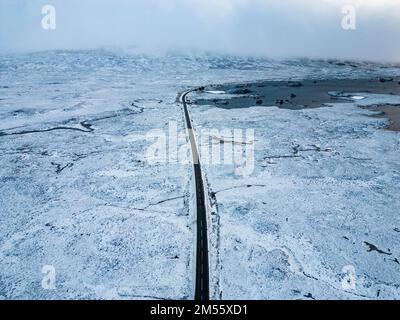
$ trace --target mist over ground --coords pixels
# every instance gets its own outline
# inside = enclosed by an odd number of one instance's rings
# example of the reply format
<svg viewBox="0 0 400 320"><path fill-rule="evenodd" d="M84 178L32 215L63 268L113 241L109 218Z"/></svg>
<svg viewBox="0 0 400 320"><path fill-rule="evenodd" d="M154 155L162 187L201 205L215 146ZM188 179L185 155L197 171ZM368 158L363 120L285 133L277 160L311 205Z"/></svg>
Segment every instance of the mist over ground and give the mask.
<svg viewBox="0 0 400 320"><path fill-rule="evenodd" d="M400 62L400 1L393 0L196 0L14 0L0 0L0 52L20 52L56 49L85 49L103 47L134 47L141 51L159 53L168 50L184 50L205 51L229 54L263 56L273 58L294 58L298 57L319 58L337 58L346 59ZM56 10L56 30L44 30L41 25L43 5L53 5ZM343 10L344 5L352 5L356 10L356 30L346 30L342 28Z"/></svg>

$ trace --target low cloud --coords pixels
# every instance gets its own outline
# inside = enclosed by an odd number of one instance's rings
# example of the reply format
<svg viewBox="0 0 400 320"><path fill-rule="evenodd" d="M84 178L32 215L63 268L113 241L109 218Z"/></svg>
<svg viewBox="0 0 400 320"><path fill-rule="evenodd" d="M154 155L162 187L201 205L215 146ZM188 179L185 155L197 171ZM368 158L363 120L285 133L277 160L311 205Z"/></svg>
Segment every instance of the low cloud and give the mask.
<svg viewBox="0 0 400 320"><path fill-rule="evenodd" d="M339 58L384 61L400 61L400 2L396 0L200 0L29 0L0 0L0 51L23 51L57 49L77 49L110 46L136 46L141 49L156 52L162 50L171 49L212 51L233 54L258 55L276 58L304 57L317 58ZM55 30L44 30L41 25L42 7L48 4L53 5L56 9L57 26ZM341 9L346 5L354 6L357 20L355 30L343 30L342 25L343 14Z"/></svg>

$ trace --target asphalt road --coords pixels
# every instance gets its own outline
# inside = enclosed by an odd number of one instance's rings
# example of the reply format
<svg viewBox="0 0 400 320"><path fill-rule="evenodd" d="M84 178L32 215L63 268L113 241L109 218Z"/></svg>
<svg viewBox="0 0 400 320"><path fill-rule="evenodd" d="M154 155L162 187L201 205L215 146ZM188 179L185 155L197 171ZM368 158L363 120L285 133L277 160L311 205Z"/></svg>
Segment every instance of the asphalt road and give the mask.
<svg viewBox="0 0 400 320"><path fill-rule="evenodd" d="M193 159L195 179L196 189L196 200L197 222L197 237L196 260L196 273L195 296L195 300L200 300L204 301L209 300L209 273L208 250L207 221L205 201L204 187L201 170L200 159L190 116L187 105L186 97L191 92L196 90L189 90L182 94L181 98L181 102L183 105L187 129L188 131Z"/></svg>

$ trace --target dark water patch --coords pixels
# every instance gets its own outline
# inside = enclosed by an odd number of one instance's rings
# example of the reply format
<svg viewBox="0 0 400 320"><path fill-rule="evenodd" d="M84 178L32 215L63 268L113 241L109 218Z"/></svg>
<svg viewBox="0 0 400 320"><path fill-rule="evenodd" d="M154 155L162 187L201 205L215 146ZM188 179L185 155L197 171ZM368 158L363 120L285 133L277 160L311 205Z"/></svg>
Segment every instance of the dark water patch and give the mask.
<svg viewBox="0 0 400 320"><path fill-rule="evenodd" d="M71 163L67 163L67 164L63 166L60 164L53 162L50 163L54 166L56 166L56 174L59 174L64 170L68 168L70 168L75 164Z"/></svg>
<svg viewBox="0 0 400 320"><path fill-rule="evenodd" d="M368 242L364 242L367 246L368 247L367 251L370 252L375 251L381 254L388 255L392 255L392 253L388 252L386 252L380 249L376 246L375 245Z"/></svg>
<svg viewBox="0 0 400 320"><path fill-rule="evenodd" d="M285 81L266 81L248 84L231 84L211 86L204 88L208 91L222 91L231 95L227 97L215 95L215 98L203 97L200 90L193 103L200 105L211 105L220 108L228 109L241 108L247 108L257 106L273 106L285 109L297 110L307 108L317 108L326 105L327 103L342 102L354 102L351 96L344 94L347 92L361 92L381 94L396 94L400 95L400 85L398 85L399 80L385 81L383 82L379 79L347 79L341 80L336 79L332 80L323 80ZM331 92L341 93L338 95L332 95Z"/></svg>
<svg viewBox="0 0 400 320"><path fill-rule="evenodd" d="M92 124L91 124L86 121L82 121L81 123L80 121L80 125L89 131L94 131L93 127L92 129Z"/></svg>
<svg viewBox="0 0 400 320"><path fill-rule="evenodd" d="M41 133L55 131L62 130L66 130L77 131L87 133L94 131L92 130L84 130L79 128L71 127L55 127L53 128L46 129L30 130L25 130L17 132L8 133L2 132L0 132L0 136L7 136L24 135L36 133Z"/></svg>
<svg viewBox="0 0 400 320"><path fill-rule="evenodd" d="M308 299L315 300L316 300L314 296L310 293L306 294L303 296Z"/></svg>

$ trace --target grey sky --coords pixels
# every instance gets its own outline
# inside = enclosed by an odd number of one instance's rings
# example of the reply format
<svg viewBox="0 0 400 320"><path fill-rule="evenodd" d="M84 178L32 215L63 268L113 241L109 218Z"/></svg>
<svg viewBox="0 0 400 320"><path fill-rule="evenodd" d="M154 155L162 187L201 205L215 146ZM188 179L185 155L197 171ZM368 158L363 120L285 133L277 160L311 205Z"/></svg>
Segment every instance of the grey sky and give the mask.
<svg viewBox="0 0 400 320"><path fill-rule="evenodd" d="M387 61L400 61L400 1L395 0L221 0L0 0L0 51L26 51L35 50L88 48L106 46L125 46L136 45L142 50L156 51L173 48L206 50L236 54L261 55L275 58L296 57L326 58L332 57ZM57 16L57 29L52 31L44 31L41 26L41 9L44 4L55 5ZM357 15L357 30L344 31L341 26L342 15L342 7L349 4L355 6Z"/></svg>

